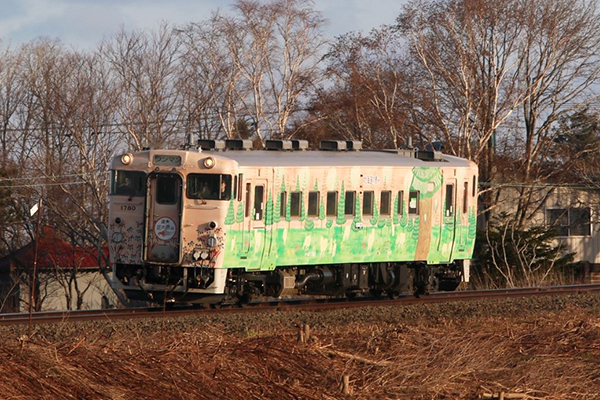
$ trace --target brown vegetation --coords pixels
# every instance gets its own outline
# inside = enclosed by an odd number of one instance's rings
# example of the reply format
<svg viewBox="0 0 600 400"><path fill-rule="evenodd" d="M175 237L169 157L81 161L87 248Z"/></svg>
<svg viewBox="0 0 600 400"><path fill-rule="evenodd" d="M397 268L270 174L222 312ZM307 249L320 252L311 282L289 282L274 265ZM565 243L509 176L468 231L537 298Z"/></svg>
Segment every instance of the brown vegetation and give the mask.
<svg viewBox="0 0 600 400"><path fill-rule="evenodd" d="M502 393L523 394L525 398L592 398L600 391L599 364L600 317L597 312L600 295L419 306L382 307L322 312L291 312L118 322L105 322L38 326L29 339L25 334L26 327L4 328L2 335L0 371L5 378L0 384L3 398L261 398L476 398Z"/></svg>

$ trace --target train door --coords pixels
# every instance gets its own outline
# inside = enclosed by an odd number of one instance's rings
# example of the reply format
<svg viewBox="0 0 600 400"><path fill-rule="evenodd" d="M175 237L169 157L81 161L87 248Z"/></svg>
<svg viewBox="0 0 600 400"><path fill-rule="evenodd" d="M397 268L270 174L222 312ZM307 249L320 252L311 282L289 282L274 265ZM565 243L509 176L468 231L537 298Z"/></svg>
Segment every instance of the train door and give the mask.
<svg viewBox="0 0 600 400"><path fill-rule="evenodd" d="M460 252L464 252L467 248L469 241L468 234L469 236L469 209L472 201L470 193L471 184L468 179L464 179L457 189L457 193L458 195L456 209L457 207L456 225L455 246L454 250Z"/></svg>
<svg viewBox="0 0 600 400"><path fill-rule="evenodd" d="M268 185L266 179L258 178L254 178L251 183L247 181L245 200L246 214L248 218L247 223L247 234L244 239L244 251L248 254L248 258L252 260L249 264L248 268L260 268L266 237L265 238L266 228L266 215L267 209L266 205Z"/></svg>
<svg viewBox="0 0 600 400"><path fill-rule="evenodd" d="M149 174L147 184L146 210L145 225L145 243L143 251L143 260L150 263L157 263L174 264L180 262L180 235L182 178L176 174Z"/></svg>
<svg viewBox="0 0 600 400"><path fill-rule="evenodd" d="M267 181L264 179L254 179L253 203L252 207L253 213L251 220L252 228L256 230L257 229L265 229L266 198L267 188Z"/></svg>
<svg viewBox="0 0 600 400"><path fill-rule="evenodd" d="M439 247L442 261L448 261L450 260L454 244L456 226L457 202L457 183L456 179L447 179L444 183L443 202L442 211L443 213Z"/></svg>

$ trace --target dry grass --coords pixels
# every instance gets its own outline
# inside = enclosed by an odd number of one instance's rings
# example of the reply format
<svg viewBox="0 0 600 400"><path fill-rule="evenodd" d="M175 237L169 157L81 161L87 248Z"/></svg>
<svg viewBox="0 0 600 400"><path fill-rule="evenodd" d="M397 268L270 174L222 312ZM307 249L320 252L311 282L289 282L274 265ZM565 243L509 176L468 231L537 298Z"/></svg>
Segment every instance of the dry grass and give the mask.
<svg viewBox="0 0 600 400"><path fill-rule="evenodd" d="M233 318L160 320L144 322L67 325L40 328L32 338L24 338L19 330L7 330L0 346L0 399L136 399L140 398L323 399L346 398L473 399L488 393L523 393L532 398L558 399L595 398L600 392L600 317L597 312L600 299L588 297L586 301L577 300L557 303L549 298L550 305L518 301L442 306L427 310L405 307L403 311L383 307L354 311L237 316ZM311 337L306 343L298 340L301 322L312 322ZM350 377L350 394L342 394L341 383L345 375Z"/></svg>

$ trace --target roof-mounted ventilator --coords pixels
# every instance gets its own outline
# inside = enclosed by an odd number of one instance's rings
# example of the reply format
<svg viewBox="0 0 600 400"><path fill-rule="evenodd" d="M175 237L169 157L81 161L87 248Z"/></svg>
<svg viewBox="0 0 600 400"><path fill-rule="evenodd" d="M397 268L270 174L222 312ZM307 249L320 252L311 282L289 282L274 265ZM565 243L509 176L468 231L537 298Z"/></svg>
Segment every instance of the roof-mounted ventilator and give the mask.
<svg viewBox="0 0 600 400"><path fill-rule="evenodd" d="M417 149L412 149L414 148L408 149L400 148L396 150L397 154L404 157L415 158L416 158L416 153Z"/></svg>
<svg viewBox="0 0 600 400"><path fill-rule="evenodd" d="M320 141L320 150L333 151L358 151L362 149L362 141L356 141L350 140L346 141L340 140L328 140L326 141Z"/></svg>
<svg viewBox="0 0 600 400"><path fill-rule="evenodd" d="M250 140L235 139L221 140L201 139L197 142L202 150L213 151L236 150L248 150L252 149L252 141Z"/></svg>
<svg viewBox="0 0 600 400"><path fill-rule="evenodd" d="M325 140L327 141L322 141L321 140L319 149L321 150L332 151L345 151L346 149L346 142L344 141L332 140Z"/></svg>
<svg viewBox="0 0 600 400"><path fill-rule="evenodd" d="M268 150L293 150L292 142L289 140L266 140L265 143L265 149Z"/></svg>
<svg viewBox="0 0 600 400"><path fill-rule="evenodd" d="M304 150L308 149L308 141L304 140L299 140L293 139L295 140L265 140L265 149L270 150L282 150L286 151L297 150Z"/></svg>
<svg viewBox="0 0 600 400"><path fill-rule="evenodd" d="M362 141L352 140L347 140L346 142L346 146L347 150L353 151L351 150L357 151L362 150Z"/></svg>
<svg viewBox="0 0 600 400"><path fill-rule="evenodd" d="M303 151L308 149L308 141L306 140L301 140L293 139L291 140L292 144L292 148L295 150L299 150Z"/></svg>
<svg viewBox="0 0 600 400"><path fill-rule="evenodd" d="M229 139L225 141L227 150L250 150L253 148L253 144L252 140L246 139Z"/></svg>
<svg viewBox="0 0 600 400"><path fill-rule="evenodd" d="M221 140L201 139L200 138L197 142L199 147L203 150L213 151L217 151L224 150L225 148L225 141Z"/></svg>
<svg viewBox="0 0 600 400"><path fill-rule="evenodd" d="M416 152L416 158L417 158L424 161L443 161L442 152L434 150L419 150L417 151Z"/></svg>

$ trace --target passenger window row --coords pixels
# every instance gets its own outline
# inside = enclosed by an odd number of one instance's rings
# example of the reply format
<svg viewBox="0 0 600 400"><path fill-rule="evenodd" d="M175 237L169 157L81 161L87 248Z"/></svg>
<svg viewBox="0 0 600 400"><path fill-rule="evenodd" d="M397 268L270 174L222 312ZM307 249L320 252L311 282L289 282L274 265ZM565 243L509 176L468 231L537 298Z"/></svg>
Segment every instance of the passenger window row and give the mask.
<svg viewBox="0 0 600 400"><path fill-rule="evenodd" d="M404 208L405 202L404 191L398 191L394 200L392 195L392 191L381 191L378 204L379 210L379 215L384 216L392 216L392 211L399 215L403 215L407 211L409 215L418 215L419 211L419 207L420 191L410 191L408 199L408 211ZM300 217L304 198L303 192L299 191L292 192L281 192L279 200L280 208L280 216L285 218L288 208L290 217ZM325 216L337 216L340 203L339 192L335 191L327 191L325 198ZM319 216L321 204L321 193L318 191L308 191L307 216L312 217ZM364 191L362 201L362 215L373 215L376 207L374 191ZM356 215L356 191L345 191L343 202L344 215ZM397 200L397 206L392 206L395 200ZM288 195L289 197L289 208L288 205Z"/></svg>

